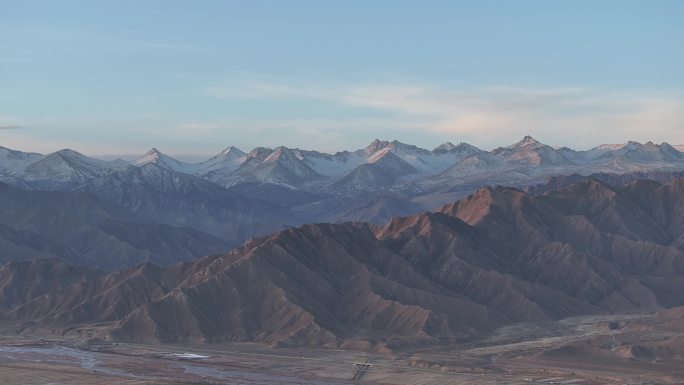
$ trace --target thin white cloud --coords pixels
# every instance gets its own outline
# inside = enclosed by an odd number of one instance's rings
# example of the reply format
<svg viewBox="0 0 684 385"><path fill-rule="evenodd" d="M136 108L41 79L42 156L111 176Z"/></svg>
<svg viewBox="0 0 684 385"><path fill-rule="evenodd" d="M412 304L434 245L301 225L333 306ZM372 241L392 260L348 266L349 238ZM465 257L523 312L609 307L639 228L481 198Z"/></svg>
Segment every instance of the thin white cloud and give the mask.
<svg viewBox="0 0 684 385"><path fill-rule="evenodd" d="M494 86L454 89L422 85L372 84L313 86L309 85L297 86L268 79L258 79L237 82L228 86L213 87L208 90L212 96L224 98L299 98L319 100L392 112L393 116L386 118L383 125L388 129L406 119L411 119L410 129L418 127L426 132L442 137L474 138L481 143L506 143L528 133L559 145L568 144L587 147L606 142L633 140L660 140L678 143L684 142L684 93L668 91L624 91L600 90L583 87L520 87ZM349 117L342 116L336 117L341 123ZM395 128L401 131L401 124Z"/></svg>
<svg viewBox="0 0 684 385"><path fill-rule="evenodd" d="M22 119L15 116L11 115L0 114L0 130L10 130L23 129L28 127L26 121Z"/></svg>
<svg viewBox="0 0 684 385"><path fill-rule="evenodd" d="M359 84L295 85L273 79L251 79L246 75L238 82L211 88L207 91L216 98L251 99L250 103L263 103L264 114L257 119L250 113L245 116L215 114L211 118L195 117L187 121L161 115L118 116L105 119L101 117L19 117L0 113L0 141L1 146L47 153L67 146L91 154L139 154L152 147L162 147L171 153L214 154L230 144L246 150L259 146L283 145L331 152L362 147L375 138L391 140L396 139L429 148L445 141L465 141L486 149L512 143L528 133L551 145L583 149L606 143L622 143L628 140L684 143L684 93L673 91L613 91L579 87L514 87L496 86L465 88L453 88L414 84L393 84L373 83ZM292 108L302 108L279 116L273 103L302 99L303 103L293 103ZM308 114L319 105L308 101L318 101L343 107L338 109L327 106L314 115ZM32 129L9 129L9 126L24 126Z"/></svg>

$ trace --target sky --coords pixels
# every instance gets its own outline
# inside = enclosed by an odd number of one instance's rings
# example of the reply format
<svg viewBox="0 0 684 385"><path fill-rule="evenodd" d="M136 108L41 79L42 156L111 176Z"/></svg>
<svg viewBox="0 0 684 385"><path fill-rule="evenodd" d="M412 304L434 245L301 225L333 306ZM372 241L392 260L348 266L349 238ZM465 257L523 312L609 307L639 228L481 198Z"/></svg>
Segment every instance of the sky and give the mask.
<svg viewBox="0 0 684 385"><path fill-rule="evenodd" d="M154 147L166 153L189 157L211 155L232 144L246 151L258 146L284 146L327 151L362 148L374 139L397 140L431 149L446 141L467 142L485 149L510 144L529 134L546 144L584 149L603 143L621 143L630 140L684 144L684 1L577 0L571 1L403 1L399 0L349 1L210 1L136 0L68 1L0 0L0 146L45 153L68 147L90 155L134 156Z"/></svg>

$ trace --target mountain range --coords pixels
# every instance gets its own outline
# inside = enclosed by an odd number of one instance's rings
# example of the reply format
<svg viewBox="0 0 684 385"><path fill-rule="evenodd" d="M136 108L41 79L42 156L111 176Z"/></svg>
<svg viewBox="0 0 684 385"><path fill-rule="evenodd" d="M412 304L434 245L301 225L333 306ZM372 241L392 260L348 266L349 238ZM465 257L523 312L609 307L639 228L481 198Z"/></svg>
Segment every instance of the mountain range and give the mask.
<svg viewBox="0 0 684 385"><path fill-rule="evenodd" d="M232 251L166 267L144 264L109 274L52 259L9 263L0 270L0 289L6 304L1 317L4 323L23 329L47 328L57 333L91 332L120 341L185 342L258 341L274 345L331 346L362 349L389 349L464 341L489 332L498 327L521 322L545 322L575 315L644 312L684 306L684 179L676 179L667 184L642 179L619 187L590 179L537 195L509 187L485 187L458 201L429 212L395 218L382 225L353 222L337 224L311 224L251 240Z"/></svg>
<svg viewBox="0 0 684 385"><path fill-rule="evenodd" d="M587 178L598 179L612 185L621 185L638 178L667 182L682 176L684 154L666 143L661 144L628 142L622 145L603 145L587 151L578 151L545 145L528 136L513 145L485 151L465 143L455 145L448 142L430 150L394 141L375 140L365 148L331 154L281 147L273 149L257 148L247 153L231 146L203 162L185 163L153 149L133 162L98 160L67 149L44 155L0 148L0 194L16 197L24 195L30 199L4 199L0 235L6 252L1 262L26 259L32 256L58 257L65 261L110 271L148 261L163 265L196 258L235 247L248 240L292 227L312 223L368 222L380 225L396 217L428 211L462 198L483 186L503 185L520 188L535 194L557 189ZM161 256L160 244L176 245L181 238L187 241L177 250ZM30 220L25 218L34 199L36 210ZM67 223L58 230L40 223ZM133 234L147 234L133 243ZM103 211L110 215L97 221ZM157 243L143 241L148 238L156 238Z"/></svg>
<svg viewBox="0 0 684 385"><path fill-rule="evenodd" d="M684 164L684 154L666 142L661 144L629 142L621 145L603 145L584 151L550 147L527 135L520 142L487 152L465 143L454 145L448 142L429 150L395 141L375 140L366 147L355 151L344 151L331 154L281 147L273 149L258 147L247 153L231 146L207 160L197 163L185 163L152 149L133 162L120 160L105 161L89 157L68 149L45 155L0 148L0 181L35 189L61 190L74 188L111 173L122 172L152 164L169 171L194 175L224 187L229 187L247 183L276 184L292 189L348 195L363 191L394 191L409 188L426 193L438 187L451 186L467 180L491 181L497 179L528 183L536 178L552 175L576 173L619 172L679 170Z"/></svg>

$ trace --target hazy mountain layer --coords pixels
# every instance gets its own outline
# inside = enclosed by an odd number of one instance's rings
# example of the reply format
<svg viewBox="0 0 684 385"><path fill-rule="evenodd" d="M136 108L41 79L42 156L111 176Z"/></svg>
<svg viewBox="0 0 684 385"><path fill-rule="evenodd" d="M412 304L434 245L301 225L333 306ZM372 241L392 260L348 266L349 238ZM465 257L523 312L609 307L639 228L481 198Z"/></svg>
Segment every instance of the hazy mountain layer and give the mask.
<svg viewBox="0 0 684 385"><path fill-rule="evenodd" d="M72 264L96 267L106 270L117 270L148 261L161 265L167 265L230 249L230 243L196 230L146 222L120 205L104 201L89 193L49 191L24 191L0 183L0 245L2 252L0 259L4 262L14 260L25 260L52 256Z"/></svg>
<svg viewBox="0 0 684 385"><path fill-rule="evenodd" d="M287 227L301 223L284 208L276 204L253 198L248 194L236 193L196 176L167 169L153 162L139 167L116 172L91 180L79 187L79 191L89 191L104 200L124 207L140 218L150 222L193 228L223 239L235 246L252 237L265 235Z"/></svg>

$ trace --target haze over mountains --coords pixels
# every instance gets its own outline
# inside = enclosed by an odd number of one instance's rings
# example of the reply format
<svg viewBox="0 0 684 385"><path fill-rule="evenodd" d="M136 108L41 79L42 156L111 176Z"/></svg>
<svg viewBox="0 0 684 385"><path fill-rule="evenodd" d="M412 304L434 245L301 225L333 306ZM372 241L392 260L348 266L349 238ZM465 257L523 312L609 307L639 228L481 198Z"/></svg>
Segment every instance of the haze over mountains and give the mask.
<svg viewBox="0 0 684 385"><path fill-rule="evenodd" d="M68 263L108 270L117 270L144 262L151 262L162 265L191 260L203 255L221 252L231 247L231 243L219 238L191 228L176 227L147 221L123 207L100 199L90 193L51 191L25 191L0 183L0 263L12 260L30 260L39 257L57 257Z"/></svg>
<svg viewBox="0 0 684 385"><path fill-rule="evenodd" d="M525 188L542 183L534 191L541 192L558 188L598 172L604 172L603 180L618 186L632 179L653 179L666 182L678 177L684 168L684 154L667 144L629 142L623 145L603 145L587 151L551 147L527 137L511 146L484 151L470 145L445 143L430 151L395 141L374 140L367 148L330 154L279 147L275 149L257 148L247 153L232 146L205 161L193 164L182 162L153 149L134 162L98 160L68 149L45 155L0 148L0 173L2 204L0 240L11 253L5 253L2 261L26 259L33 255L58 257L65 261L108 270L124 268L146 261L167 265L230 249L249 239L307 223L338 223L350 221L384 224L393 217L411 215L455 201L486 185L505 185Z"/></svg>
<svg viewBox="0 0 684 385"><path fill-rule="evenodd" d="M592 179L537 196L509 187L483 188L462 200L430 212L394 219L381 226L358 223L306 225L250 241L233 251L166 268L146 264L108 275L65 265L57 260L11 263L0 269L0 293L11 299L2 317L5 323L49 328L58 332L90 330L118 340L154 342L167 341L213 342L231 340L259 341L277 345L317 345L369 349L381 349L451 342L472 338L506 324L555 320L574 315L652 311L684 305L684 178L665 184L642 180L618 188Z"/></svg>

